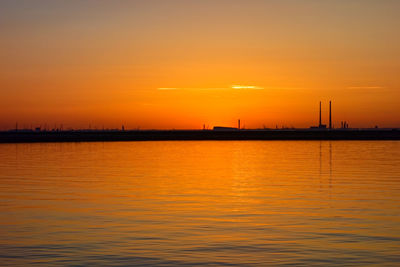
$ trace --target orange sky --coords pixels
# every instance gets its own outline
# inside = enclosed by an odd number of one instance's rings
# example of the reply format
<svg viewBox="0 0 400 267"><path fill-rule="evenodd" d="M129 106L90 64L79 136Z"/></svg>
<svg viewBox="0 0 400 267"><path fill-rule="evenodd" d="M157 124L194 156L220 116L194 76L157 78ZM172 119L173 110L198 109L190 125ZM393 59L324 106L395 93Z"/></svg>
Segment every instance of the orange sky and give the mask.
<svg viewBox="0 0 400 267"><path fill-rule="evenodd" d="M337 127L342 119L348 121L351 127L400 127L400 34L399 1L358 0L348 1L251 1L247 0L161 1L50 1L1 1L0 6L0 129L12 129L17 121L20 127L65 125L64 127L85 128L120 127L123 123L126 128L157 128L161 129L200 128L205 124L211 127L218 125L235 126L239 117L246 128L284 126L307 127L318 123L318 101L323 100L323 116L327 119L328 100L333 100L333 121Z"/></svg>

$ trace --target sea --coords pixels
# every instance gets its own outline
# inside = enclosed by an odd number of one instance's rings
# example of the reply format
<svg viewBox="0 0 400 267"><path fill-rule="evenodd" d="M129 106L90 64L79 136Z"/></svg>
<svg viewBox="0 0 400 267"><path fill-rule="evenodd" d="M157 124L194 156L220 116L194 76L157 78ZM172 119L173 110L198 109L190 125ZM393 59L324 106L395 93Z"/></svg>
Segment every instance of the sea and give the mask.
<svg viewBox="0 0 400 267"><path fill-rule="evenodd" d="M6 266L282 266L400 266L400 141L145 141L141 142L101 142L0 144L0 266Z"/></svg>

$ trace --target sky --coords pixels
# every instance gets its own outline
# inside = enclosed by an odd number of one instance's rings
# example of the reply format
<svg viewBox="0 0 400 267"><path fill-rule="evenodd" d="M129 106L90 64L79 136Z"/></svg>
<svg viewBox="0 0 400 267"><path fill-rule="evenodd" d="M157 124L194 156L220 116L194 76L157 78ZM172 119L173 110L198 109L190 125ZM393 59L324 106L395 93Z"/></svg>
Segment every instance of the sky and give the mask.
<svg viewBox="0 0 400 267"><path fill-rule="evenodd" d="M327 124L329 100L332 100L332 119L336 128L343 121L347 121L351 127L400 127L400 6L400 1L392 0L275 0L175 0L117 1L1 0L0 6L0 130L26 127L102 128L151 129L197 129L216 126L235 126L238 118L246 128L305 127L318 124L318 107L321 100L323 108L323 122Z"/></svg>

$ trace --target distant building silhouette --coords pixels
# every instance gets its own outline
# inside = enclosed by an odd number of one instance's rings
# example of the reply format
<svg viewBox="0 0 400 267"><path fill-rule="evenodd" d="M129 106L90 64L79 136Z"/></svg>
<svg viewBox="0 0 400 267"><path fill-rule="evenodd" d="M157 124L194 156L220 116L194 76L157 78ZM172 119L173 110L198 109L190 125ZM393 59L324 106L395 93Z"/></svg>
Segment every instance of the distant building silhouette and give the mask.
<svg viewBox="0 0 400 267"><path fill-rule="evenodd" d="M331 109L331 101L329 101L329 129L332 129L332 124Z"/></svg>
<svg viewBox="0 0 400 267"><path fill-rule="evenodd" d="M312 126L309 128L314 129L326 129L326 125L324 124L322 124L322 113L321 100L319 103L319 125L317 126Z"/></svg>

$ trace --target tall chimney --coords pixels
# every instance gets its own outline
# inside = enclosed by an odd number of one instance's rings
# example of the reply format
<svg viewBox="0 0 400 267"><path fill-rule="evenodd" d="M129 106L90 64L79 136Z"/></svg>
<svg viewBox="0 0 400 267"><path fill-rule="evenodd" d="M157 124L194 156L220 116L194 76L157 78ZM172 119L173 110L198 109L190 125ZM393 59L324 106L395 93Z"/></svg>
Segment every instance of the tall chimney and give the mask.
<svg viewBox="0 0 400 267"><path fill-rule="evenodd" d="M320 128L322 124L321 117L321 102L320 100L319 107L319 126Z"/></svg>
<svg viewBox="0 0 400 267"><path fill-rule="evenodd" d="M331 101L329 101L329 129L332 129L331 112Z"/></svg>
<svg viewBox="0 0 400 267"><path fill-rule="evenodd" d="M240 131L240 119L238 119L238 128Z"/></svg>

